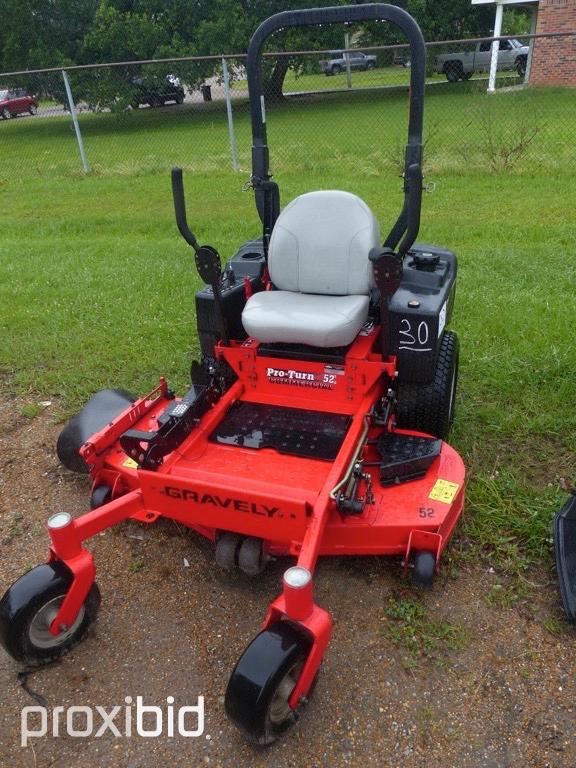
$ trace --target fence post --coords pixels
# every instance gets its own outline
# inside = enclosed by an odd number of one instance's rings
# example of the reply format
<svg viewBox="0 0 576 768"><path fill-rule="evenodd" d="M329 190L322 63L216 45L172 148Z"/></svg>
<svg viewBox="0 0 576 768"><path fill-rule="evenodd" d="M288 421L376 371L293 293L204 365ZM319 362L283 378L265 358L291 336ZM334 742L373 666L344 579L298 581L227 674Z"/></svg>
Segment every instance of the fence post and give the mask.
<svg viewBox="0 0 576 768"><path fill-rule="evenodd" d="M352 88L351 68L350 61L350 57L348 52L344 54L345 56L346 67L347 85L348 88ZM350 38L349 33L345 33L345 49L348 51L350 46Z"/></svg>
<svg viewBox="0 0 576 768"><path fill-rule="evenodd" d="M524 83L529 83L532 64L533 55L535 40L534 38L530 38L529 49L524 80ZM536 3L531 11L531 21L530 34L533 35L536 31L537 16L538 10L538 6Z"/></svg>
<svg viewBox="0 0 576 768"><path fill-rule="evenodd" d="M235 139L230 88L228 68L226 58L222 57L222 63L225 95L229 133L230 147L231 151L232 165L234 171L238 171L237 149Z"/></svg>
<svg viewBox="0 0 576 768"><path fill-rule="evenodd" d="M77 116L73 97L67 73L64 69L62 73L70 111L78 144L80 154L84 170L88 174L91 170L85 152L82 138Z"/></svg>
<svg viewBox="0 0 576 768"><path fill-rule="evenodd" d="M490 92L494 92L495 88L500 40L493 40L491 48L491 57L490 64L489 79L487 91ZM498 38L501 34L503 10L502 2L497 2L493 36Z"/></svg>

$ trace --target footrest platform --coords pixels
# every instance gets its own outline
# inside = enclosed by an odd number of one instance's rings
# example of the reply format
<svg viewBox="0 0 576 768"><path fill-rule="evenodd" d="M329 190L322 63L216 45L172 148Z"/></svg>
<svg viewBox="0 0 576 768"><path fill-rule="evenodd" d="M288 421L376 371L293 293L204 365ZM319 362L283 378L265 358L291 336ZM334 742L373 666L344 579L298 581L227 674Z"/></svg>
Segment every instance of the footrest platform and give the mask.
<svg viewBox="0 0 576 768"><path fill-rule="evenodd" d="M253 449L272 448L281 453L309 458L333 461L337 455L350 423L350 417L346 415L334 414L301 409L265 405L240 401L235 403L210 436L209 441Z"/></svg>
<svg viewBox="0 0 576 768"><path fill-rule="evenodd" d="M442 443L440 439L407 435L395 433L384 433L378 440L377 447L382 459L380 466L380 483L384 486L405 482L423 477L432 463L440 454Z"/></svg>

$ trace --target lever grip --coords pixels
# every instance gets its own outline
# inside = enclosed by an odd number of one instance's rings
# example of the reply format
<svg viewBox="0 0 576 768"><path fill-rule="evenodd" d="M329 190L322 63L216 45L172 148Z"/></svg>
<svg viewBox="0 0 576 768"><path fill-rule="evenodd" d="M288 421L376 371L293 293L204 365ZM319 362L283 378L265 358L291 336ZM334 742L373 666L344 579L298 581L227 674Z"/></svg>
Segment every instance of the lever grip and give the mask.
<svg viewBox="0 0 576 768"><path fill-rule="evenodd" d="M197 252L199 248L197 240L194 234L188 227L185 204L185 199L183 183L183 175L182 168L178 167L173 167L171 174L171 178L173 198L176 221L180 233L186 242Z"/></svg>

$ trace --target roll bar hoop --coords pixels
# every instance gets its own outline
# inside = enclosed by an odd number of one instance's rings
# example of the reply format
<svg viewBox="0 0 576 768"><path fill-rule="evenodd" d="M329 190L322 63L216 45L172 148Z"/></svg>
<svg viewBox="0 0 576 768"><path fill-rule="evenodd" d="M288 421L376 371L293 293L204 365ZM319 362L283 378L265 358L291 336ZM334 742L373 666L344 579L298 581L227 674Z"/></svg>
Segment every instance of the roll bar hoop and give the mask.
<svg viewBox="0 0 576 768"><path fill-rule="evenodd" d="M380 20L392 22L401 28L408 38L411 58L408 131L404 170L404 205L384 244L404 255L414 242L419 229L422 186L422 138L426 52L424 40L418 24L407 12L396 6L380 3L373 4L329 7L317 9L284 11L269 17L256 30L249 44L247 60L247 70L253 140L252 153L252 185L254 189L257 207L263 226L264 246L266 253L272 229L280 209L278 185L271 180L267 140L265 109L261 78L260 61L264 42L275 31L288 27L292 27Z"/></svg>

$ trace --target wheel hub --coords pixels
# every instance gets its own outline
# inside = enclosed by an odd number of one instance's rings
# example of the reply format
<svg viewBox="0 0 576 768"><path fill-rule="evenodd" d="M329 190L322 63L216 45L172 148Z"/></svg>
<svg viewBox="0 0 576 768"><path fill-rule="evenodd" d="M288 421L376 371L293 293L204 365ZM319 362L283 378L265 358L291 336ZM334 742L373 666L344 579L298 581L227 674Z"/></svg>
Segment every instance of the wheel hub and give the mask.
<svg viewBox="0 0 576 768"><path fill-rule="evenodd" d="M271 701L268 714L270 722L274 725L280 725L285 722L292 712L289 702L290 697L295 686L302 668L302 664L300 662L287 673L278 686Z"/></svg>
<svg viewBox="0 0 576 768"><path fill-rule="evenodd" d="M41 607L35 615L30 624L29 631L29 637L30 641L35 647L46 649L56 647L67 641L76 631L82 622L85 611L84 606L82 606L73 624L65 630L56 635L50 634L50 627L57 615L61 605L64 600L64 596L59 596L54 598Z"/></svg>

